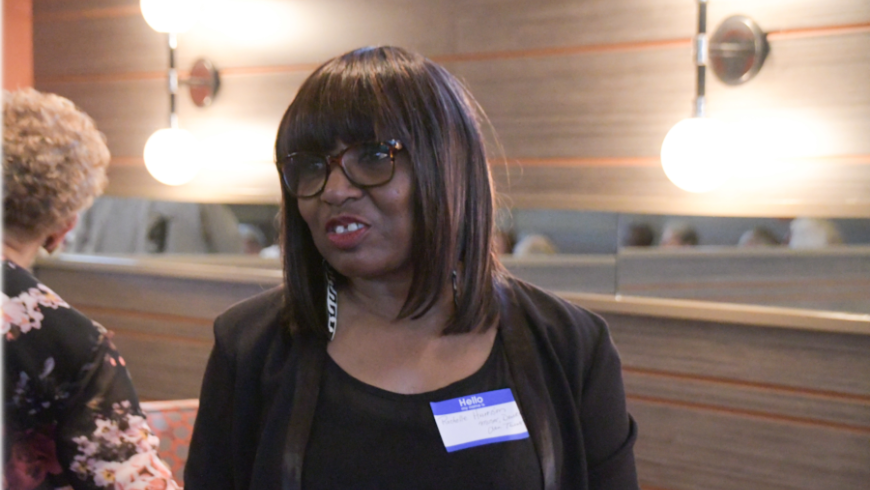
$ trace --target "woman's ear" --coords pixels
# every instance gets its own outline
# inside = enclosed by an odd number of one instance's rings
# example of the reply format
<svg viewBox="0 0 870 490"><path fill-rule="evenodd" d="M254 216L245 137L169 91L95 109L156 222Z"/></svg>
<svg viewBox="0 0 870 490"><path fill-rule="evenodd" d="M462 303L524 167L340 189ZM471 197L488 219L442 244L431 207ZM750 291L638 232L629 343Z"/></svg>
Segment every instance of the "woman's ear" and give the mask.
<svg viewBox="0 0 870 490"><path fill-rule="evenodd" d="M61 224L58 230L48 235L42 245L43 248L49 253L53 253L63 242L66 235L77 225L79 217L78 214L74 214L74 215Z"/></svg>

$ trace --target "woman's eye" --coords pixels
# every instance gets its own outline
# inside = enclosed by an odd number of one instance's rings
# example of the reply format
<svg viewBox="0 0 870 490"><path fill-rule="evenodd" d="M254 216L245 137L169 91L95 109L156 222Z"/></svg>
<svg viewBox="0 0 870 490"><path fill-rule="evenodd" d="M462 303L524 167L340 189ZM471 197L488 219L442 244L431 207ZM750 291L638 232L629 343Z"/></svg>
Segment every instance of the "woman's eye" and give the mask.
<svg viewBox="0 0 870 490"><path fill-rule="evenodd" d="M389 151L384 149L380 144L378 147L364 149L361 153L359 157L359 163L376 163L381 161L390 157Z"/></svg>
<svg viewBox="0 0 870 490"><path fill-rule="evenodd" d="M302 158L297 161L296 165L300 172L308 173L321 171L326 166L326 162L322 159L312 157L308 158Z"/></svg>

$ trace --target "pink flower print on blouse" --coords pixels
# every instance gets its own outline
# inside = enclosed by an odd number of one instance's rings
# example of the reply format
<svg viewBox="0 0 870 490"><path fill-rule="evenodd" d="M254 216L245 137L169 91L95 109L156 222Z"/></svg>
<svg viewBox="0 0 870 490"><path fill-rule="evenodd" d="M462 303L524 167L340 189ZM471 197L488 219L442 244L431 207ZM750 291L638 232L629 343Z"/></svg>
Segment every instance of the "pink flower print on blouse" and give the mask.
<svg viewBox="0 0 870 490"><path fill-rule="evenodd" d="M56 309L59 307L70 308L70 306L52 290L43 284L40 283L36 286L40 293L37 293L38 300L40 305ZM34 291L32 287L30 291Z"/></svg>
<svg viewBox="0 0 870 490"><path fill-rule="evenodd" d="M3 316L2 333L7 340L11 341L32 330L41 328L44 316L40 307L56 309L60 307L69 308L68 304L49 288L41 283L33 287L13 298L8 297L4 292L2 296L2 303Z"/></svg>
<svg viewBox="0 0 870 490"><path fill-rule="evenodd" d="M77 446L77 453L70 468L82 480L92 480L96 486L112 488L116 490L177 490L178 486L172 478L170 470L157 455L158 438L154 435L143 416L131 412L131 405L129 401L112 404L113 411L109 416L97 415L95 422L96 427L90 436L80 436L73 439Z"/></svg>
<svg viewBox="0 0 870 490"><path fill-rule="evenodd" d="M17 301L17 298L11 298L0 292L0 335L8 335L12 330L12 326L16 327L28 321L27 313L27 309L21 301Z"/></svg>

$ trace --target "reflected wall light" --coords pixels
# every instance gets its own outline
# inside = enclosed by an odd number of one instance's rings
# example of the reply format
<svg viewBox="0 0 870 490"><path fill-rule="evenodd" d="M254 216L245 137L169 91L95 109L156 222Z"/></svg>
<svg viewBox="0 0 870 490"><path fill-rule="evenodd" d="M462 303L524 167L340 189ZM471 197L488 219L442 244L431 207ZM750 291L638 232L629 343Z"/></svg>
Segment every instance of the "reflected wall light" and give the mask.
<svg viewBox="0 0 870 490"><path fill-rule="evenodd" d="M756 75L761 68L769 49L765 34L751 19L741 16L734 16L724 20L708 42L706 31L707 0L699 0L698 31L695 41L695 62L697 70L696 94L693 117L679 122L668 132L662 144L661 159L664 172L674 184L684 190L697 193L710 191L722 185L730 178L737 155L735 145L738 140L725 123L707 116L705 93L706 67L709 63L718 78L728 85L736 85L746 82Z"/></svg>
<svg viewBox="0 0 870 490"><path fill-rule="evenodd" d="M167 185L181 185L191 181L202 167L202 156L196 139L189 131L179 128L176 110L176 97L180 83L188 85L191 98L196 106L203 107L210 104L213 100L219 87L219 74L209 61L201 59L196 61L187 79L183 81L179 80L175 59L175 51L177 47L177 34L186 31L194 24L203 4L202 0L141 0L140 5L143 16L148 24L158 32L168 33L169 56L168 85L170 108L169 127L157 131L150 136L145 145L143 155L146 168L155 179Z"/></svg>

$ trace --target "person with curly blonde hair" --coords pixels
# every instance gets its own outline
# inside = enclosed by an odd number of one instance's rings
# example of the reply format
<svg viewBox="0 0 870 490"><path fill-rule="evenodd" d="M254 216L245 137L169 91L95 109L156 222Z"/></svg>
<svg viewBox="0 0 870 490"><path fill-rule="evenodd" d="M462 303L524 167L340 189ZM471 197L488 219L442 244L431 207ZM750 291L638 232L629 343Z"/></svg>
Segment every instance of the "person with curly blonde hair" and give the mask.
<svg viewBox="0 0 870 490"><path fill-rule="evenodd" d="M97 129L92 119L66 98L29 89L3 93L3 204L4 208L2 326L4 354L3 489L14 490L45 488L103 489L147 488L178 489L167 467L156 455L158 441L147 425L124 362L103 327L77 311L28 271L42 247L50 252L59 247L67 233L77 224L77 213L90 205L106 186L106 171L110 157L104 136Z"/></svg>
<svg viewBox="0 0 870 490"><path fill-rule="evenodd" d="M90 205L95 197L101 194L107 183L106 171L110 157L105 138L88 115L77 109L71 101L53 94L43 94L31 88L14 92L4 92L3 171L4 238L4 254L25 267L32 263L40 247L53 252L62 242L63 236L76 225L77 213Z"/></svg>

